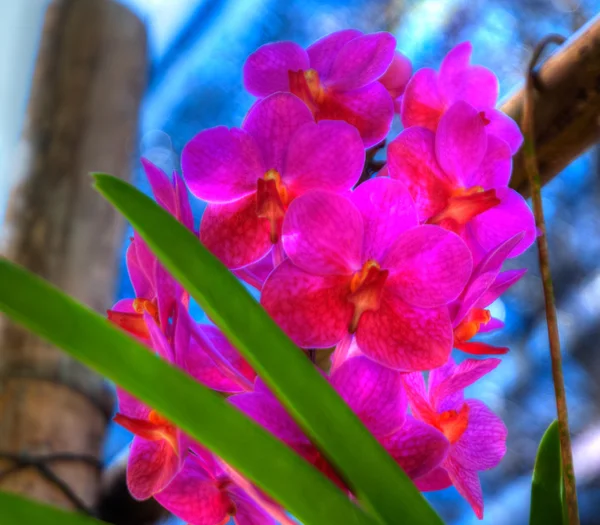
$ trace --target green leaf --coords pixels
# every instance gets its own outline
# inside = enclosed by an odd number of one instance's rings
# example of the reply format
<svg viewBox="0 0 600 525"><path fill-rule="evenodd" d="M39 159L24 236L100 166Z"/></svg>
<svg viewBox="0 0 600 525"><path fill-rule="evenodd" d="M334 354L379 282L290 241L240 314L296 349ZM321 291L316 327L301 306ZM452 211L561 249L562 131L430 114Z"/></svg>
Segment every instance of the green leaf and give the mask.
<svg viewBox="0 0 600 525"><path fill-rule="evenodd" d="M29 524L58 525L108 525L103 522L78 514L57 509L17 495L0 491L0 525L25 525Z"/></svg>
<svg viewBox="0 0 600 525"><path fill-rule="evenodd" d="M0 257L0 309L10 317L61 348L110 379L169 419L279 501L293 514L306 524L346 523L360 525L372 525L373 521L328 479L285 445L236 409L221 396L198 383L186 374L159 358L142 345L99 315L84 307L35 275ZM43 520L22 523L47 523Z"/></svg>
<svg viewBox="0 0 600 525"><path fill-rule="evenodd" d="M411 481L362 424L356 416L306 358L232 274L198 240L195 236L168 213L146 196L124 181L106 174L95 174L97 188L116 208L122 212L164 265L185 288L253 366L351 487L360 500L386 523L397 523L399 519L412 524L441 524L440 519Z"/></svg>
<svg viewBox="0 0 600 525"><path fill-rule="evenodd" d="M538 449L533 474L531 496L530 525L566 525L564 518L562 493L563 489L563 482L559 435L558 421L554 420L543 435Z"/></svg>

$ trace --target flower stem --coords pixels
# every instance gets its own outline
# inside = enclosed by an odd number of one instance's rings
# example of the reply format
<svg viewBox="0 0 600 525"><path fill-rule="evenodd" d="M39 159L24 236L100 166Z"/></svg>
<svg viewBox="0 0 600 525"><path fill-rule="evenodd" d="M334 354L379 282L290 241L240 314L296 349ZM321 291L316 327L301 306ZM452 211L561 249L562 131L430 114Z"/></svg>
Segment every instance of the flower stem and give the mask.
<svg viewBox="0 0 600 525"><path fill-rule="evenodd" d="M524 136L524 167L529 180L536 224L540 233L537 242L540 268L544 293L551 362L557 409L566 505L569 525L579 525L578 504L570 434L568 423L568 416L556 308L549 259L549 251L541 195L541 182L535 148L534 107L536 85L535 66L544 49L549 43L562 44L565 38L557 35L549 35L537 45L529 65L526 87L526 93L522 121L522 129Z"/></svg>

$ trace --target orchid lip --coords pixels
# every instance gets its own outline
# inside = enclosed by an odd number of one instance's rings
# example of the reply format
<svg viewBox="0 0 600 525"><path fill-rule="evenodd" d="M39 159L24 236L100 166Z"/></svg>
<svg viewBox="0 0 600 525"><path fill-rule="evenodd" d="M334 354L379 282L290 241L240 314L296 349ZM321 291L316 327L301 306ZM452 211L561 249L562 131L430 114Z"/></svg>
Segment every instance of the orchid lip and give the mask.
<svg viewBox="0 0 600 525"><path fill-rule="evenodd" d="M454 336L456 341L463 342L467 341L474 337L478 333L481 328L481 325L487 324L491 319L491 315L488 309L473 308L466 317L458 325L454 330Z"/></svg>
<svg viewBox="0 0 600 525"><path fill-rule="evenodd" d="M389 272L388 270L381 270L380 265L374 260L369 260L364 263L363 267L352 276L350 283L350 293L347 300L354 305L354 313L349 328L349 332L353 333L356 331L360 318L365 311L376 311L379 309L383 288Z"/></svg>
<svg viewBox="0 0 600 525"><path fill-rule="evenodd" d="M485 190L478 185L468 189L463 188L459 188L454 191L448 199L446 206L443 210L428 220L427 223L438 225L453 232L458 233L470 221L477 216L500 204L500 200L496 195L496 189Z"/></svg>
<svg viewBox="0 0 600 525"><path fill-rule="evenodd" d="M270 224L270 240L274 245L279 239L282 221L289 202L289 195L287 189L283 183L279 172L271 168L265 173L263 177L257 180L257 205L256 212L258 217L268 219Z"/></svg>

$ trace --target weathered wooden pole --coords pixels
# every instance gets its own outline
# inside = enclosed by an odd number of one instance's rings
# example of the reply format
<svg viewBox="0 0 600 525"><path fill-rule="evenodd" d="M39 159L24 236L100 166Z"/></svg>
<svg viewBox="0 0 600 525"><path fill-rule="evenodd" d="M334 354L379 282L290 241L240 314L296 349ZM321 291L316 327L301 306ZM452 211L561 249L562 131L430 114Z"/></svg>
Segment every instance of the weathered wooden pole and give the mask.
<svg viewBox="0 0 600 525"><path fill-rule="evenodd" d="M14 167L18 172L10 197L4 227L2 253L98 311L105 311L113 299L118 261L124 226L117 214L91 189L89 171L105 171L126 178L131 171L132 159L137 143L138 111L146 82L147 54L145 27L135 15L112 0L53 0L47 9L19 157ZM5 317L0 319L0 489L16 492L60 507L93 509L98 495L100 476L97 464L113 399L103 379L33 335L9 323ZM39 457L57 457L40 463Z"/></svg>
<svg viewBox="0 0 600 525"><path fill-rule="evenodd" d="M590 147L600 141L600 14L584 26L576 33L547 60L540 67L536 83L535 144L539 165L540 176L543 184L550 180ZM502 105L501 110L520 123L522 118L526 90L522 88L506 100ZM511 182L511 186L523 194L529 196L529 183L524 169L522 149L516 157Z"/></svg>

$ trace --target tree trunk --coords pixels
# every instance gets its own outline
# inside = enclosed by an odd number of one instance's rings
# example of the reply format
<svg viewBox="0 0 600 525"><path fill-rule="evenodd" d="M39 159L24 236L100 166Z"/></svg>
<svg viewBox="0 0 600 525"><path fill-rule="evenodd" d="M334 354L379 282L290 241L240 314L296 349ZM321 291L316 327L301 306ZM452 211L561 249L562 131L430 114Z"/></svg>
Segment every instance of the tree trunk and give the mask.
<svg viewBox="0 0 600 525"><path fill-rule="evenodd" d="M11 194L5 223L3 254L53 283L67 293L100 312L109 307L113 298L118 256L122 244L123 224L117 213L92 190L89 171L104 171L128 178L137 141L138 110L146 80L147 59L145 30L141 22L127 9L109 0L53 0L47 10L18 161L16 183ZM112 395L103 379L28 332L2 318L0 326L0 455L0 489L20 493L60 507L94 507L98 495L100 472L93 462L75 458L69 460L63 455L82 456L99 460L106 426L113 404ZM70 487L74 497L67 497L55 482L51 482L35 467L16 469L18 457L31 458L62 453L63 458L46 464L53 474Z"/></svg>

